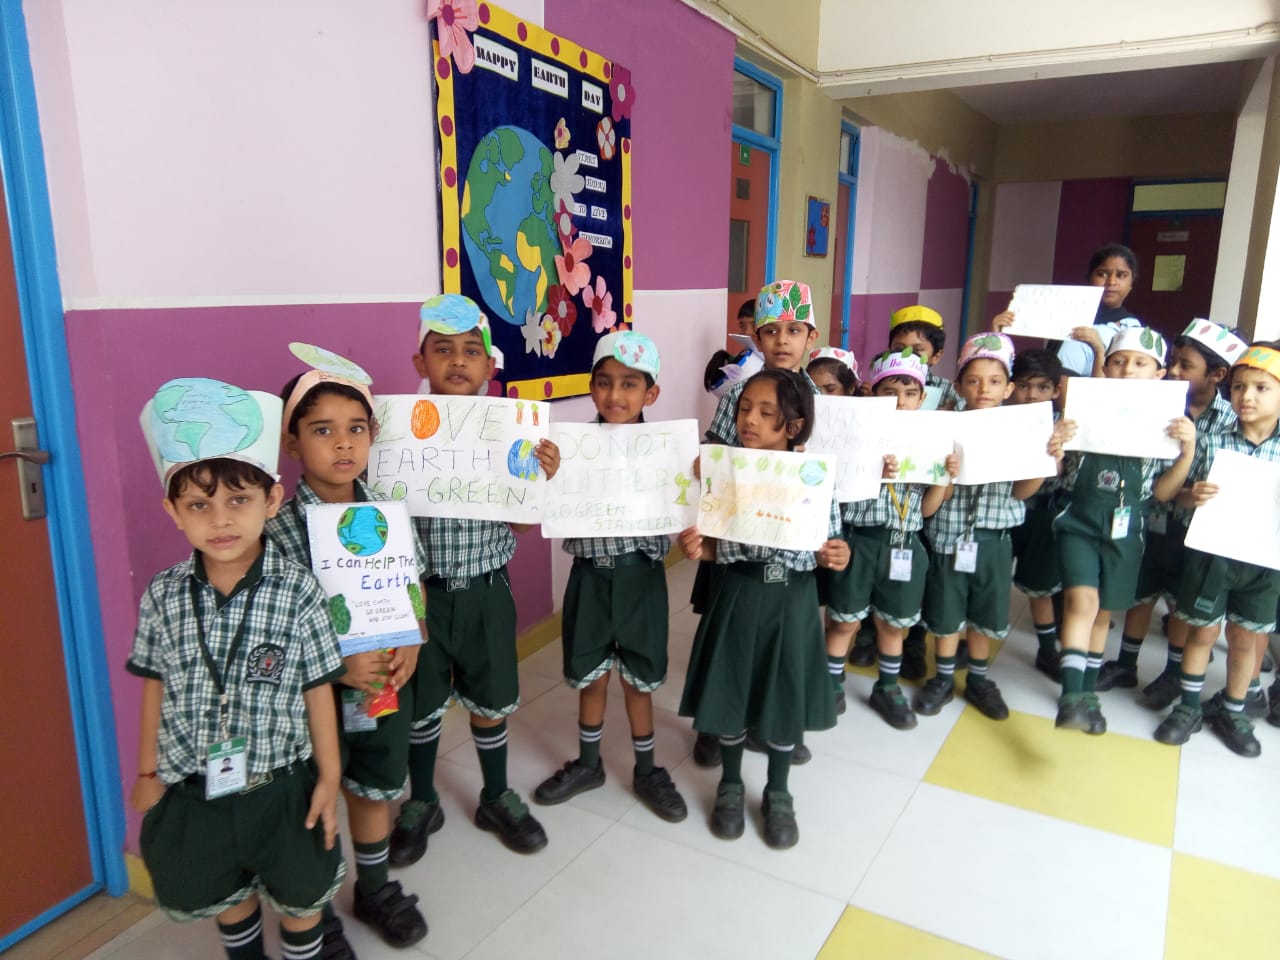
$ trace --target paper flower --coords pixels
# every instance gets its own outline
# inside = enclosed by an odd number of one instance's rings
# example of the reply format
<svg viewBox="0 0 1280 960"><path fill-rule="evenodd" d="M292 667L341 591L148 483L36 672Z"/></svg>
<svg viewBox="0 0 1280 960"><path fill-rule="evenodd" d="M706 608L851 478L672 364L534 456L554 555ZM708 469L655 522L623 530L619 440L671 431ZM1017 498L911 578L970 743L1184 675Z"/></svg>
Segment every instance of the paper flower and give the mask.
<svg viewBox="0 0 1280 960"><path fill-rule="evenodd" d="M577 319L577 308L569 293L559 286L551 286L548 291L548 315L559 325L562 335L569 336Z"/></svg>
<svg viewBox="0 0 1280 960"><path fill-rule="evenodd" d="M624 118L630 118L635 97L635 93L630 70L613 63L610 80L611 110L612 120L616 122Z"/></svg>
<svg viewBox="0 0 1280 960"><path fill-rule="evenodd" d="M524 340L526 353L533 353L538 356L542 356L543 344L543 332L540 313L530 308L526 313L525 321L521 329Z"/></svg>
<svg viewBox="0 0 1280 960"><path fill-rule="evenodd" d="M597 142L601 160L610 161L616 154L616 132L610 118L606 117L600 120L597 126Z"/></svg>
<svg viewBox="0 0 1280 960"><path fill-rule="evenodd" d="M584 189L585 181L582 175L578 174L579 160L576 154L563 154L558 152L553 154L553 172L550 178L550 186L554 196L557 209L562 202L570 210L574 209L574 196Z"/></svg>
<svg viewBox="0 0 1280 960"><path fill-rule="evenodd" d="M563 150L567 149L570 143L570 134L568 130L565 117L561 117L555 127L553 135L554 145L557 150Z"/></svg>
<svg viewBox="0 0 1280 960"><path fill-rule="evenodd" d="M558 206L555 216L555 227L562 246L566 247L571 244L577 231L572 219L572 211L562 203Z"/></svg>
<svg viewBox="0 0 1280 960"><path fill-rule="evenodd" d="M560 327L551 315L543 315L541 322L541 326L543 334L542 341L542 355L547 358L553 358L560 343L563 335Z"/></svg>
<svg viewBox="0 0 1280 960"><path fill-rule="evenodd" d="M458 71L464 74L469 73L475 62L475 51L469 36L479 25L476 0L427 0L427 17L436 19L440 55L446 58L452 57Z"/></svg>
<svg viewBox="0 0 1280 960"><path fill-rule="evenodd" d="M617 318L617 314L612 308L612 293L607 291L605 279L597 274L594 292L589 284L582 288L582 297L585 306L592 311L592 322L593 330L597 333L602 333L613 327Z"/></svg>
<svg viewBox="0 0 1280 960"><path fill-rule="evenodd" d="M581 237L577 237L571 243L565 244L563 256L555 256L554 259L560 282L569 295L575 295L590 283L590 269L584 261L591 255L593 249L590 243Z"/></svg>

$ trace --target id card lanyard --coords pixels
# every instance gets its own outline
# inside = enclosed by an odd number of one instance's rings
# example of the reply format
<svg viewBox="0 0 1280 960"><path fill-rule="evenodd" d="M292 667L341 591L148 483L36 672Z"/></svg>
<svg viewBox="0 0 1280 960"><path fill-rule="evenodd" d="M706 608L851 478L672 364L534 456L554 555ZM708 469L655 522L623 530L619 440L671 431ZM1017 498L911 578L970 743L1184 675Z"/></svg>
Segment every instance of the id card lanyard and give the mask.
<svg viewBox="0 0 1280 960"><path fill-rule="evenodd" d="M976 573L977 546L975 535L976 516L982 491L980 486L971 487L972 495L967 510L965 528L967 536L956 544L954 568L957 572L968 573Z"/></svg>
<svg viewBox="0 0 1280 960"><path fill-rule="evenodd" d="M229 705L225 677L232 667L244 639L257 584L249 589L241 619L232 640L224 670L219 669L206 642L199 583L192 577L190 589L192 604L196 619L197 639L202 659L209 673L219 697L218 741L209 747L206 758L206 799L212 799L243 790L247 784L246 757L247 751L246 738L230 736Z"/></svg>
<svg viewBox="0 0 1280 960"><path fill-rule="evenodd" d="M905 522L910 509L910 487L907 488L905 503L899 499L896 489L896 485L892 483L888 485L891 500L899 518L898 528L893 539L897 546L892 547L890 554L889 580L899 582L910 582L912 574L912 550L905 547L906 537Z"/></svg>
<svg viewBox="0 0 1280 960"><path fill-rule="evenodd" d="M1122 475L1119 481L1119 505L1113 512L1111 531L1111 539L1115 540L1124 539L1128 534L1130 524L1131 508L1125 505L1125 482Z"/></svg>

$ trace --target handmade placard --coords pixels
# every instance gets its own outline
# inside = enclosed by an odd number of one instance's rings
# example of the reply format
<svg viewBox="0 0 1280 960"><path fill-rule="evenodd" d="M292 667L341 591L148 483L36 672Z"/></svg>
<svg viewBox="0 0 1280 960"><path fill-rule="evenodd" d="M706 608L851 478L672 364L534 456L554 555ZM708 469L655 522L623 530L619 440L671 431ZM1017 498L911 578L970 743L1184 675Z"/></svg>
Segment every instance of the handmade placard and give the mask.
<svg viewBox="0 0 1280 960"><path fill-rule="evenodd" d="M591 360L597 339L611 330L630 328L632 313L631 115L637 95L628 69L491 3L466 0L428 3L434 24L433 55L440 161L443 291L464 294L479 302L491 320L493 342L504 354L505 364L498 377L507 396L540 400L588 393Z"/></svg>
<svg viewBox="0 0 1280 960"><path fill-rule="evenodd" d="M1064 444L1064 449L1156 459L1175 459L1179 454L1179 444L1166 433L1171 420L1184 416L1187 397L1187 384L1180 381L1072 377L1063 382L1066 390L1063 419L1074 421L1077 428L1076 436Z"/></svg>
<svg viewBox="0 0 1280 960"><path fill-rule="evenodd" d="M1008 309L1015 314L1014 323L1003 330L1007 335L1022 337L1039 337L1058 340L1068 339L1073 328L1093 325L1104 288L1100 286L1021 284L1016 286Z"/></svg>
<svg viewBox="0 0 1280 960"><path fill-rule="evenodd" d="M828 537L835 476L835 458L820 454L769 451L705 444L700 447L701 480L696 529L705 536L788 550L818 550Z"/></svg>
<svg viewBox="0 0 1280 960"><path fill-rule="evenodd" d="M368 478L373 488L394 500L405 501L411 515L535 523L541 522L547 481L535 453L536 445L549 434L549 403L478 396L388 395L375 397L375 410L380 429L369 456Z"/></svg>
<svg viewBox="0 0 1280 960"><path fill-rule="evenodd" d="M884 430L884 453L895 457L898 465L896 475L881 480L885 483L900 483L949 484L951 480L945 469L945 458L954 452L954 425L956 414L951 411L903 411L895 409L886 416Z"/></svg>
<svg viewBox="0 0 1280 960"><path fill-rule="evenodd" d="M1186 537L1186 546L1212 554L1280 571L1280 465L1233 451L1216 451L1207 480L1219 487L1217 495L1195 510Z"/></svg>
<svg viewBox="0 0 1280 960"><path fill-rule="evenodd" d="M896 399L891 397L843 397L822 395L815 397L815 419L813 431L806 445L808 451L832 455L836 460L835 497L841 503L872 499L879 496L885 449L884 429L896 407Z"/></svg>
<svg viewBox="0 0 1280 960"><path fill-rule="evenodd" d="M960 458L960 471L953 483L966 485L1057 476L1057 463L1046 449L1053 432L1052 403L1047 402L956 412L954 423L956 448Z"/></svg>
<svg viewBox="0 0 1280 960"><path fill-rule="evenodd" d="M695 419L635 424L592 424L556 423L550 436L560 449L560 468L549 484L541 531L544 537L613 537L676 534L694 523L698 488L692 467L699 450L699 431Z"/></svg>
<svg viewBox="0 0 1280 960"><path fill-rule="evenodd" d="M306 516L313 571L328 596L329 610L343 656L421 643L418 621L426 615L416 558L412 522L403 502L374 502L307 505Z"/></svg>

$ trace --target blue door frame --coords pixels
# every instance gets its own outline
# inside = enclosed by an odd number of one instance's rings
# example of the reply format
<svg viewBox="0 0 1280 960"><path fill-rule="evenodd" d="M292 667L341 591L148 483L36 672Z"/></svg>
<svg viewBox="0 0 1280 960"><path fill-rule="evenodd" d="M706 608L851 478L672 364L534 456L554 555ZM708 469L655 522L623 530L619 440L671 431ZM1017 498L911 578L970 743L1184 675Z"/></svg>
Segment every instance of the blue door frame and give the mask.
<svg viewBox="0 0 1280 960"><path fill-rule="evenodd" d="M841 348L847 350L849 346L851 319L851 305L854 257L854 242L856 219L858 174L860 158L860 132L858 127L842 119L841 126L842 133L848 133L851 139L849 168L839 170L838 182L849 187L849 197L846 222L846 238L843 269L844 275L844 293L841 306Z"/></svg>
<svg viewBox="0 0 1280 960"><path fill-rule="evenodd" d="M51 465L45 469L49 510L48 523L53 568L93 879L87 887L0 939L0 952L101 889L118 896L129 888L124 860L124 814L119 765L93 557L88 535L88 511L77 435L65 328L48 191L22 0L0 0L0 65L10 96L0 97L0 149L29 386L43 447L52 453Z"/></svg>
<svg viewBox="0 0 1280 960"><path fill-rule="evenodd" d="M776 244L780 181L780 159L782 124L783 92L781 80L747 61L735 56L734 70L773 90L775 95L773 125L770 137L736 123L732 127L732 142L744 144L767 153L770 158L769 204L765 267L765 283L774 282L776 266Z"/></svg>

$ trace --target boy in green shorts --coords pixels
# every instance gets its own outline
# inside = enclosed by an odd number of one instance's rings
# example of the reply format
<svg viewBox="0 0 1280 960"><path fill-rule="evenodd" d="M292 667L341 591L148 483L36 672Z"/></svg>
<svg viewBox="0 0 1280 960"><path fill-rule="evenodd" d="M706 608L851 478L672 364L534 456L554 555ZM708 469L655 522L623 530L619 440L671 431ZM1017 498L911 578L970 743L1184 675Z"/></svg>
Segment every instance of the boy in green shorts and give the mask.
<svg viewBox="0 0 1280 960"><path fill-rule="evenodd" d="M599 755L610 674L615 666L621 679L634 749L633 790L651 811L668 822L679 822L687 816L686 804L665 769L654 764L654 728L652 694L666 679L668 609L664 559L671 545L669 537L565 538L563 549L574 557L563 605L563 659L566 682L579 691L579 755L536 788L533 797L540 804L557 804L604 784L606 775ZM598 412L597 423L643 423L643 409L657 400L660 359L656 345L648 336L632 331L609 333L598 341L593 358L590 393Z"/></svg>
<svg viewBox="0 0 1280 960"><path fill-rule="evenodd" d="M419 941L427 934L427 924L418 907L416 895L405 895L400 883L388 878L388 856L391 821L389 802L400 796L407 776L408 741L412 708L411 691L406 689L418 658L418 646L405 646L391 653L376 650L343 657L347 673L333 691L341 728L342 783L356 863L354 910L357 918L375 928L389 945L403 948ZM291 344L294 354L314 367L291 380L282 390L285 451L301 462L302 472L295 494L267 524L266 534L286 557L309 568L312 564L306 509L309 505L385 500L363 482L375 426L369 377L357 365L319 348L303 344ZM388 682L401 691L399 709L383 717L370 718L364 708L364 700ZM330 957L348 956L336 942L342 936L339 918L327 909L324 922ZM418 579L426 565L419 546Z"/></svg>
<svg viewBox="0 0 1280 960"><path fill-rule="evenodd" d="M1276 629L1277 602L1280 597L1280 571L1187 548L1174 617L1187 623L1189 630L1180 671L1181 700L1155 731L1157 741L1174 745L1185 743L1205 719L1233 753L1252 758L1262 751L1244 707L1251 680L1257 676L1270 633ZM1179 505L1193 510L1218 494L1218 487L1207 480L1216 452L1229 450L1272 463L1280 463L1280 343L1254 343L1231 370L1230 391L1238 423L1228 432L1200 436L1188 489L1179 494ZM1228 647L1227 685L1209 704L1202 705L1200 696L1210 652L1225 618Z"/></svg>
<svg viewBox="0 0 1280 960"><path fill-rule="evenodd" d="M416 517L413 523L427 551L427 624L430 641L420 653L413 684L414 720L410 734L409 763L411 797L402 807L391 836L391 865L413 864L425 853L428 835L441 827L444 817L433 782L443 715L455 698L470 712L472 733L484 782L475 819L476 826L495 833L508 848L519 853L534 853L547 845L545 831L507 781L507 717L519 707L516 637L516 610L505 567L516 549L511 524L485 520ZM495 369L489 323L474 301L455 293L429 298L421 307L415 369L437 395L471 396L484 394ZM559 453L553 442L542 440L534 451L548 479L558 470Z"/></svg>
<svg viewBox="0 0 1280 960"><path fill-rule="evenodd" d="M996 684L987 677L991 640L1002 640L1008 635L1012 553L1009 531L1025 519L1024 501L1042 486L1042 478L948 487L942 504L926 524L931 543L924 599L924 622L936 637L936 673L918 693L914 706L917 713L934 716L954 697L956 656L961 630L966 627L969 647L968 670L964 698L986 717L997 720L1008 719L1009 711ZM1002 333L985 333L969 338L960 350L957 386L965 411L996 408L1012 394L1013 342Z"/></svg>
<svg viewBox="0 0 1280 960"><path fill-rule="evenodd" d="M275 476L281 408L277 398L207 379L168 381L142 411L141 424L166 493L163 508L194 549L191 557L155 576L143 596L128 670L143 679L138 776L130 800L143 817L140 842L159 905L176 920L216 917L225 951L234 960L262 960L260 893L278 908L284 949L289 960L321 956L321 911L340 885L346 869L336 842L340 760L331 683L344 673L323 591L310 570L289 561L263 536L264 523L279 510L284 493Z"/></svg>

